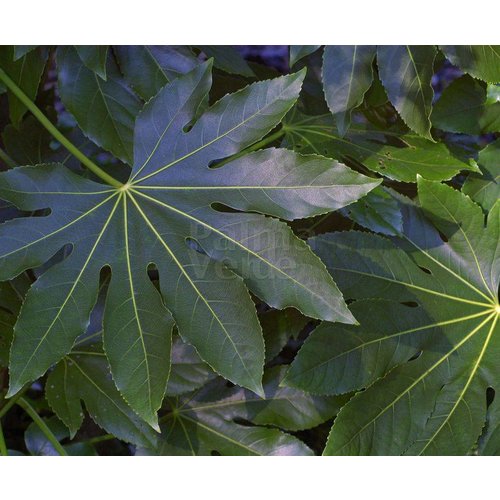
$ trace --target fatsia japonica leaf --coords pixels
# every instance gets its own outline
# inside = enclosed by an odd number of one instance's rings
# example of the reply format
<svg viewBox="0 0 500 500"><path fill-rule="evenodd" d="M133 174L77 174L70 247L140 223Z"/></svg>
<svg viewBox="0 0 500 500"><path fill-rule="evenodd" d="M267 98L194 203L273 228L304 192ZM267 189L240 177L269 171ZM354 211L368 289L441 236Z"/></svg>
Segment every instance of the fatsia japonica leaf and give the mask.
<svg viewBox="0 0 500 500"><path fill-rule="evenodd" d="M96 73L104 80L106 80L106 68L109 46L104 45L96 46L85 45L83 46L74 46L80 58L88 69Z"/></svg>
<svg viewBox="0 0 500 500"><path fill-rule="evenodd" d="M141 108L141 101L128 86L118 69L110 53L107 57L106 80L88 68L79 56L77 50L70 46L61 46L57 51L58 88L63 103L69 112L73 115L84 134L98 145L114 154L118 158L132 165L133 155L133 134L135 119Z"/></svg>
<svg viewBox="0 0 500 500"><path fill-rule="evenodd" d="M446 131L470 134L479 134L487 132L494 132L500 130L500 101L488 102L486 84L472 78L467 74L451 83L443 92L433 109L431 119L434 126Z"/></svg>
<svg viewBox="0 0 500 500"><path fill-rule="evenodd" d="M178 396L198 389L217 376L207 363L204 362L197 353L194 347L184 342L178 335L174 335L172 345L171 369L166 392L167 396Z"/></svg>
<svg viewBox="0 0 500 500"><path fill-rule="evenodd" d="M462 170L480 171L474 161L467 163L453 156L444 143L434 143L408 131L397 128L380 130L371 125L352 125L345 136L341 137L331 117L327 116L306 116L294 111L287 116L285 124L287 142L298 152L321 154L342 161L355 160L371 170L392 179L405 182L415 182L418 175L431 180L446 180L451 178Z"/></svg>
<svg viewBox="0 0 500 500"><path fill-rule="evenodd" d="M403 202L403 230L397 239L391 240L373 234L357 232L335 233L314 238L311 243L347 296L359 300L352 307L362 326L357 328L341 327L324 323L309 337L288 372L285 383L319 394L334 394L366 388L345 405L335 421L325 450L326 454L349 455L378 454L465 454L473 447L480 435L486 419L486 395L488 387L498 390L500 383L498 368L500 340L498 293L500 262L499 255L500 203L496 203L488 215L487 227L481 208L465 195L444 184L418 179L421 210L407 200Z"/></svg>
<svg viewBox="0 0 500 500"><path fill-rule="evenodd" d="M378 186L361 200L346 207L342 212L358 224L375 232L391 236L395 236L402 231L402 214L398 202L391 193L390 189L382 186Z"/></svg>
<svg viewBox="0 0 500 500"><path fill-rule="evenodd" d="M11 46L0 46L0 66L21 89L32 99L36 97L41 78L44 71L48 55L48 51L46 47L40 47L26 52L20 57L15 57L15 47ZM16 127L20 125L21 121L27 110L26 106L12 93L8 91L9 109L9 114L12 124Z"/></svg>
<svg viewBox="0 0 500 500"><path fill-rule="evenodd" d="M320 48L320 45L291 45L289 51L290 67L293 67L298 61L311 54Z"/></svg>
<svg viewBox="0 0 500 500"><path fill-rule="evenodd" d="M230 46L221 46L214 45L210 46L198 46L199 49L203 51L206 56L214 59L214 67L218 68L228 73L239 75L246 77L255 77L255 74L243 57L237 52L237 50Z"/></svg>
<svg viewBox="0 0 500 500"><path fill-rule="evenodd" d="M488 408L485 428L478 445L478 451L480 455L500 456L500 399L498 396L498 391L496 391L493 401Z"/></svg>
<svg viewBox="0 0 500 500"><path fill-rule="evenodd" d="M496 45L458 45L456 46L440 46L440 48L451 62L458 67L472 76L490 83L500 83L500 46Z"/></svg>
<svg viewBox="0 0 500 500"><path fill-rule="evenodd" d="M481 174L471 173L466 180L463 187L463 192L469 196L486 210L490 210L498 199L500 199L500 165L499 161L500 155L500 138L491 143L484 149L480 152L478 160L481 172Z"/></svg>
<svg viewBox="0 0 500 500"><path fill-rule="evenodd" d="M156 448L140 450L140 454L175 455L208 455L212 454L231 455L311 455L312 451L298 439L279 429L293 431L314 427L334 416L343 402L343 398L329 397L316 397L295 389L278 387L283 373L283 367L276 367L267 371L264 377L265 399L239 387L228 388L223 380L219 379L214 381L199 392L182 399L168 399L169 413L163 418L162 435Z"/></svg>
<svg viewBox="0 0 500 500"><path fill-rule="evenodd" d="M430 116L432 108L433 91L431 84L431 80L433 73L433 63L437 52L435 46L377 46L377 62L379 70L379 75L389 98L403 120L411 129L420 135L432 141Z"/></svg>
<svg viewBox="0 0 500 500"><path fill-rule="evenodd" d="M181 46L135 46L117 46L113 48L117 58L119 66L125 78L139 96L146 101L153 97L163 87L177 77L192 70L198 65L199 61L187 47Z"/></svg>
<svg viewBox="0 0 500 500"><path fill-rule="evenodd" d="M340 46L326 46L324 51L323 58L322 78L326 101L335 118L336 125L340 135L344 136L350 125L352 109L360 105L363 101L364 96L372 84L373 78L372 64L376 54L376 47L368 45L358 45L350 46L342 45Z"/></svg>
<svg viewBox="0 0 500 500"><path fill-rule="evenodd" d="M14 61L16 61L20 59L24 56L38 47L39 46L33 45L17 45L15 46L14 47Z"/></svg>
<svg viewBox="0 0 500 500"><path fill-rule="evenodd" d="M157 434L147 424L143 422L124 400L113 383L105 355L98 345L87 347L77 347L72 354L64 358L48 376L46 386L46 394L49 405L69 430L72 439L81 426L84 418L82 402L95 423L121 440L140 446L156 446Z"/></svg>
<svg viewBox="0 0 500 500"><path fill-rule="evenodd" d="M0 339L0 367L7 367L8 365L9 352L12 339L13 329L21 304L21 297L16 292L14 288L10 282L0 283Z"/></svg>
<svg viewBox="0 0 500 500"><path fill-rule="evenodd" d="M266 362L270 362L280 353L291 338L296 339L309 320L303 316L295 309L290 308L282 311L276 310L268 311L259 315L259 320L261 324L263 331L266 350Z"/></svg>
<svg viewBox="0 0 500 500"><path fill-rule="evenodd" d="M75 340L85 329L97 298L100 272L104 267L112 268L104 315L104 347L117 387L135 411L154 427L168 380L172 323L171 313L181 335L214 370L235 383L261 394L264 344L254 305L246 287L274 308L294 307L313 318L351 323L356 322L323 264L280 218L289 220L321 214L354 202L380 183L329 159L313 155L303 156L284 149L261 150L238 158L219 168L208 168L214 161L236 154L274 129L298 97L304 72L256 83L222 99L205 112L188 132L184 127L192 121L211 86L211 64L207 62L169 84L145 106L135 122L134 165L129 181L117 188L87 180L58 164L19 168L0 174L0 197L28 211L50 208L50 215L15 219L1 226L0 278L6 280L29 268L39 267L65 245L72 247L68 257L42 274L30 290L15 328L10 367L10 396L16 393L27 382L35 379L70 351ZM151 282L147 272L152 264L159 273L159 289ZM233 212L215 210L214 202L233 208Z"/></svg>
<svg viewBox="0 0 500 500"><path fill-rule="evenodd" d="M25 446L31 456L59 456L59 452L55 449L53 445L35 422L32 422L27 429L24 436ZM70 443L63 446L68 455L79 456L79 455L92 456L98 455L92 443L78 442L76 443ZM57 417L53 417L43 420L57 440L61 441L69 437L68 429L65 426Z"/></svg>

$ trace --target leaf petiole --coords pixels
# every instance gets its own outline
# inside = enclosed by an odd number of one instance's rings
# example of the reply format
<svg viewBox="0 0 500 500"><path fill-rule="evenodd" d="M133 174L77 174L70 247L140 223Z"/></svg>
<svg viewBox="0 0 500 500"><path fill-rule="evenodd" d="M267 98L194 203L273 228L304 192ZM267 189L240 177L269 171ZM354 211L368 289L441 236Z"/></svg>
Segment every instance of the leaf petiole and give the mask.
<svg viewBox="0 0 500 500"><path fill-rule="evenodd" d="M83 164L97 176L110 185L119 188L123 184L111 176L94 163L85 155L58 130L35 104L16 84L5 72L4 70L0 68L0 79L8 88L31 112L35 117L49 132L54 138L58 141Z"/></svg>
<svg viewBox="0 0 500 500"><path fill-rule="evenodd" d="M2 160L9 168L13 168L17 166L16 162L1 148L0 149L0 160Z"/></svg>
<svg viewBox="0 0 500 500"><path fill-rule="evenodd" d="M7 448L5 440L1 423L1 420L0 422L0 456L6 456L8 455Z"/></svg>
<svg viewBox="0 0 500 500"><path fill-rule="evenodd" d="M35 410L28 402L28 401L21 397L17 403L32 419L52 445L53 445L55 450L62 456L68 456L67 452L59 442L50 429L44 421L38 414Z"/></svg>

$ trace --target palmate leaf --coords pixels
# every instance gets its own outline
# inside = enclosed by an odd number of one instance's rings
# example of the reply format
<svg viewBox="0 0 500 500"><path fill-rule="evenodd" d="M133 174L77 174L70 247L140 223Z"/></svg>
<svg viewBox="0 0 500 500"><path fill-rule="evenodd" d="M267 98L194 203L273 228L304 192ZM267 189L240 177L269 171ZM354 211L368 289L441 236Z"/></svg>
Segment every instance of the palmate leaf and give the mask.
<svg viewBox="0 0 500 500"><path fill-rule="evenodd" d="M330 116L305 116L294 110L286 118L285 125L287 142L298 152L322 154L343 161L355 160L371 170L392 179L405 182L415 182L418 175L431 180L446 180L451 178L462 170L480 171L474 161L467 163L453 156L443 143L434 143L408 131L397 128L380 130L371 125L352 125L344 138L340 134Z"/></svg>
<svg viewBox="0 0 500 500"><path fill-rule="evenodd" d="M109 265L112 273L104 316L104 346L117 387L136 412L154 427L168 379L172 324L170 311L183 339L195 346L201 358L227 379L261 394L264 345L254 306L246 287L274 308L295 307L310 317L351 323L355 321L323 264L280 218L289 220L321 214L355 201L380 184L324 157L298 155L292 151L271 149L253 152L218 168L208 168L211 163L241 151L264 136L277 125L298 97L304 72L254 84L221 100L204 113L187 133L184 128L193 121L211 86L211 63L206 63L172 82L144 107L135 124L134 165L129 182L117 188L84 179L60 165L22 167L0 174L0 197L25 210L51 209L48 216L17 219L0 226L0 279L7 280L24 270L42 265L64 245L71 245L70 256L44 273L30 289L15 329L11 358L9 395L13 395L27 382L35 379L70 351L76 337L85 330L92 307L97 299L100 269ZM146 273L152 263L160 274L158 291ZM211 206L215 202L231 207L233 212L219 211ZM248 214L245 210L270 215Z"/></svg>
<svg viewBox="0 0 500 500"><path fill-rule="evenodd" d="M238 387L228 389L225 382L219 378L197 393L178 399L166 399L170 409L168 414L162 418L162 435L156 448L139 450L139 454L172 455L208 455L212 454L231 455L312 455L312 451L300 440L279 429L295 431L314 427L333 417L338 411L345 398L337 397L319 397L310 395L298 390L278 387L285 367L276 367L268 370L264 376L265 399Z"/></svg>
<svg viewBox="0 0 500 500"><path fill-rule="evenodd" d="M498 293L500 262L499 256L500 203L496 203L489 214L486 228L481 208L465 195L443 184L419 179L419 198L422 210L403 200L403 232L393 242L377 235L357 232L335 233L314 238L311 244L348 297L360 299L351 307L362 326L358 328L339 327L325 322L313 332L302 348L287 375L285 383L314 393L333 394L367 388L352 398L339 414L334 424L324 454L352 455L373 454L465 454L475 445L485 423L488 386L499 391L498 357L500 353L500 337Z"/></svg>

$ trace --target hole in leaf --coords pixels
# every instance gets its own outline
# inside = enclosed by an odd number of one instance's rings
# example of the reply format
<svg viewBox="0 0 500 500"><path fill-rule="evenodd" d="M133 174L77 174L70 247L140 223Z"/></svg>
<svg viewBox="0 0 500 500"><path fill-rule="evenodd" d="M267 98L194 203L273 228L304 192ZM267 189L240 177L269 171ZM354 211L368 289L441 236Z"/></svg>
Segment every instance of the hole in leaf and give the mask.
<svg viewBox="0 0 500 500"><path fill-rule="evenodd" d="M495 391L492 387L488 387L486 391L486 395L487 405L488 407L492 404L494 400L496 395Z"/></svg>
<svg viewBox="0 0 500 500"><path fill-rule="evenodd" d="M255 425L251 422L243 418L239 417L234 417L232 420L234 423L242 426L249 427L255 427Z"/></svg>
<svg viewBox="0 0 500 500"><path fill-rule="evenodd" d="M401 304L407 307L414 308L419 307L419 304L417 302L413 301L404 301L406 302L401 302Z"/></svg>
<svg viewBox="0 0 500 500"><path fill-rule="evenodd" d="M211 450L210 455L213 456L222 456L221 453L216 450Z"/></svg>
<svg viewBox="0 0 500 500"><path fill-rule="evenodd" d="M153 263L149 263L148 267L147 268L148 275L153 284L158 291L160 292L160 277L159 272L157 266Z"/></svg>
<svg viewBox="0 0 500 500"><path fill-rule="evenodd" d="M438 233L442 241L446 243L448 242L448 238L440 231L438 231Z"/></svg>
<svg viewBox="0 0 500 500"><path fill-rule="evenodd" d="M211 204L211 208L219 212L228 213L243 213L243 212L232 208L224 204L217 202L215 202ZM246 214L250 211L245 211Z"/></svg>
<svg viewBox="0 0 500 500"><path fill-rule="evenodd" d="M418 352L410 358L409 359L408 361L414 361L420 357L423 353L423 351L420 351Z"/></svg>
<svg viewBox="0 0 500 500"><path fill-rule="evenodd" d="M188 237L185 239L187 247L203 255L207 255L207 254L201 246L195 239Z"/></svg>
<svg viewBox="0 0 500 500"><path fill-rule="evenodd" d="M429 269L422 266L418 266L421 270L427 274L431 275L433 274Z"/></svg>

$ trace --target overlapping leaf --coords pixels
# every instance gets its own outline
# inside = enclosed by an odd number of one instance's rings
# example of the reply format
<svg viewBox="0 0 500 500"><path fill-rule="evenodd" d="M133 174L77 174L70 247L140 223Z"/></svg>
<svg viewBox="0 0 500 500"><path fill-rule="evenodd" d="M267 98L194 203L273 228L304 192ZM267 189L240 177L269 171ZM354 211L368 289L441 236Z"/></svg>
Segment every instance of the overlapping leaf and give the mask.
<svg viewBox="0 0 500 500"><path fill-rule="evenodd" d="M133 134L135 119L141 108L141 102L128 86L118 69L111 55L107 52L106 80L102 79L99 75L87 67L73 46L59 47L57 53L58 87L61 98L65 106L75 118L82 131L93 141L98 145L111 152L120 159L132 165L133 157Z"/></svg>
<svg viewBox="0 0 500 500"><path fill-rule="evenodd" d="M59 418L69 430L72 438L82 424L84 417L82 402L93 420L101 427L123 441L137 445L149 447L156 446L157 438L157 433L144 423L123 399L112 381L107 360L99 345L87 347L76 346L71 354L63 359L48 376L46 386L46 394L49 404Z"/></svg>
<svg viewBox="0 0 500 500"><path fill-rule="evenodd" d="M0 49L0 67L4 69L15 83L32 99L36 97L41 78L44 71L48 55L48 51L46 47L40 47L20 52L14 46L2 46ZM9 113L12 124L16 127L20 125L21 121L27 110L26 106L12 93L8 91L9 107Z"/></svg>
<svg viewBox="0 0 500 500"><path fill-rule="evenodd" d="M343 161L355 160L371 170L389 178L405 182L415 182L418 175L431 180L448 180L462 170L480 171L474 161L467 163L453 156L443 143L433 143L407 131L403 131L398 128L381 130L369 125L352 125L345 137L341 137L331 118L327 116L306 116L294 111L286 119L287 140L297 151L321 154Z"/></svg>
<svg viewBox="0 0 500 500"><path fill-rule="evenodd" d="M367 45L357 46L344 46L328 46L324 49L322 76L326 100L330 109L334 115L337 128L341 136L345 135L350 125L352 109L358 106L362 103L365 94L371 86L373 78L372 64L376 54L376 47Z"/></svg>
<svg viewBox="0 0 500 500"><path fill-rule="evenodd" d="M454 81L444 90L442 95L434 107L431 118L434 126L446 131L471 134L479 134L487 132L494 132L500 130L500 102L496 99L490 101L488 98L486 84L476 80L465 74L464 76Z"/></svg>
<svg viewBox="0 0 500 500"><path fill-rule="evenodd" d="M394 241L373 234L356 232L336 233L315 238L311 243L347 296L358 299L352 308L362 327L338 327L324 322L306 341L286 377L286 384L320 394L335 394L364 388L340 412L333 426L325 454L466 454L478 440L486 419L486 393L489 386L497 392L500 385L498 366L500 343L498 292L500 269L499 237L500 225L500 203L496 202L489 214L486 228L482 209L466 196L448 186L419 179L419 198L422 210L402 199L403 231Z"/></svg>
<svg viewBox="0 0 500 500"><path fill-rule="evenodd" d="M478 161L481 170L481 174L473 173L469 175L463 187L463 192L468 195L475 201L481 205L486 210L490 210L498 199L500 199L500 164L499 160L500 156L500 140L496 140L480 152Z"/></svg>
<svg viewBox="0 0 500 500"><path fill-rule="evenodd" d="M428 139L433 140L430 132L431 126L430 118L433 95L431 80L433 73L433 64L437 49L433 46L397 46L378 46L377 51L377 61L380 78L387 92L388 97L402 118L409 127L420 135Z"/></svg>
<svg viewBox="0 0 500 500"><path fill-rule="evenodd" d="M500 83L500 46L496 45L457 45L455 46L440 46L440 48L451 62L474 77L478 78L490 83Z"/></svg>
<svg viewBox="0 0 500 500"><path fill-rule="evenodd" d="M189 395L183 399L167 399L170 411L163 419L163 431L157 447L142 450L142 454L172 455L208 455L212 454L233 455L311 455L312 451L298 439L279 429L294 431L314 427L334 416L343 402L343 398L312 396L298 390L278 387L283 373L283 367L276 367L267 371L264 377L265 398L263 399L248 391L236 387L228 389L224 381L219 378L194 395Z"/></svg>
<svg viewBox="0 0 500 500"><path fill-rule="evenodd" d="M187 46L131 46L118 46L114 47L119 66L125 78L140 97L147 101L155 95L164 86L179 76L192 70L200 63Z"/></svg>
<svg viewBox="0 0 500 500"><path fill-rule="evenodd" d="M6 280L26 269L42 265L64 245L71 245L68 257L44 273L30 289L16 326L10 364L10 396L27 382L35 379L70 351L76 338L84 331L97 298L100 270L109 266L112 273L104 316L104 346L116 385L135 411L154 427L167 384L171 344L172 316L183 339L194 345L202 358L224 377L260 393L264 351L262 335L253 304L246 287L274 308L296 307L308 316L334 321L355 322L335 284L318 258L277 217L289 220L321 214L356 201L380 183L321 156L300 156L290 151L270 149L254 152L218 168L208 168L213 162L241 151L272 130L297 99L303 73L254 84L222 99L200 117L189 132L184 130L197 114L210 88L210 62L169 84L144 107L135 124L134 165L130 180L119 189L84 179L58 164L14 169L0 176L0 197L30 211L50 208L50 215L12 220L1 227L0 278ZM148 269L152 263L159 272L159 291L149 279ZM230 206L234 211L219 211L211 206L215 203ZM258 212L272 216L268 218L244 211ZM107 84L113 77L108 70Z"/></svg>

